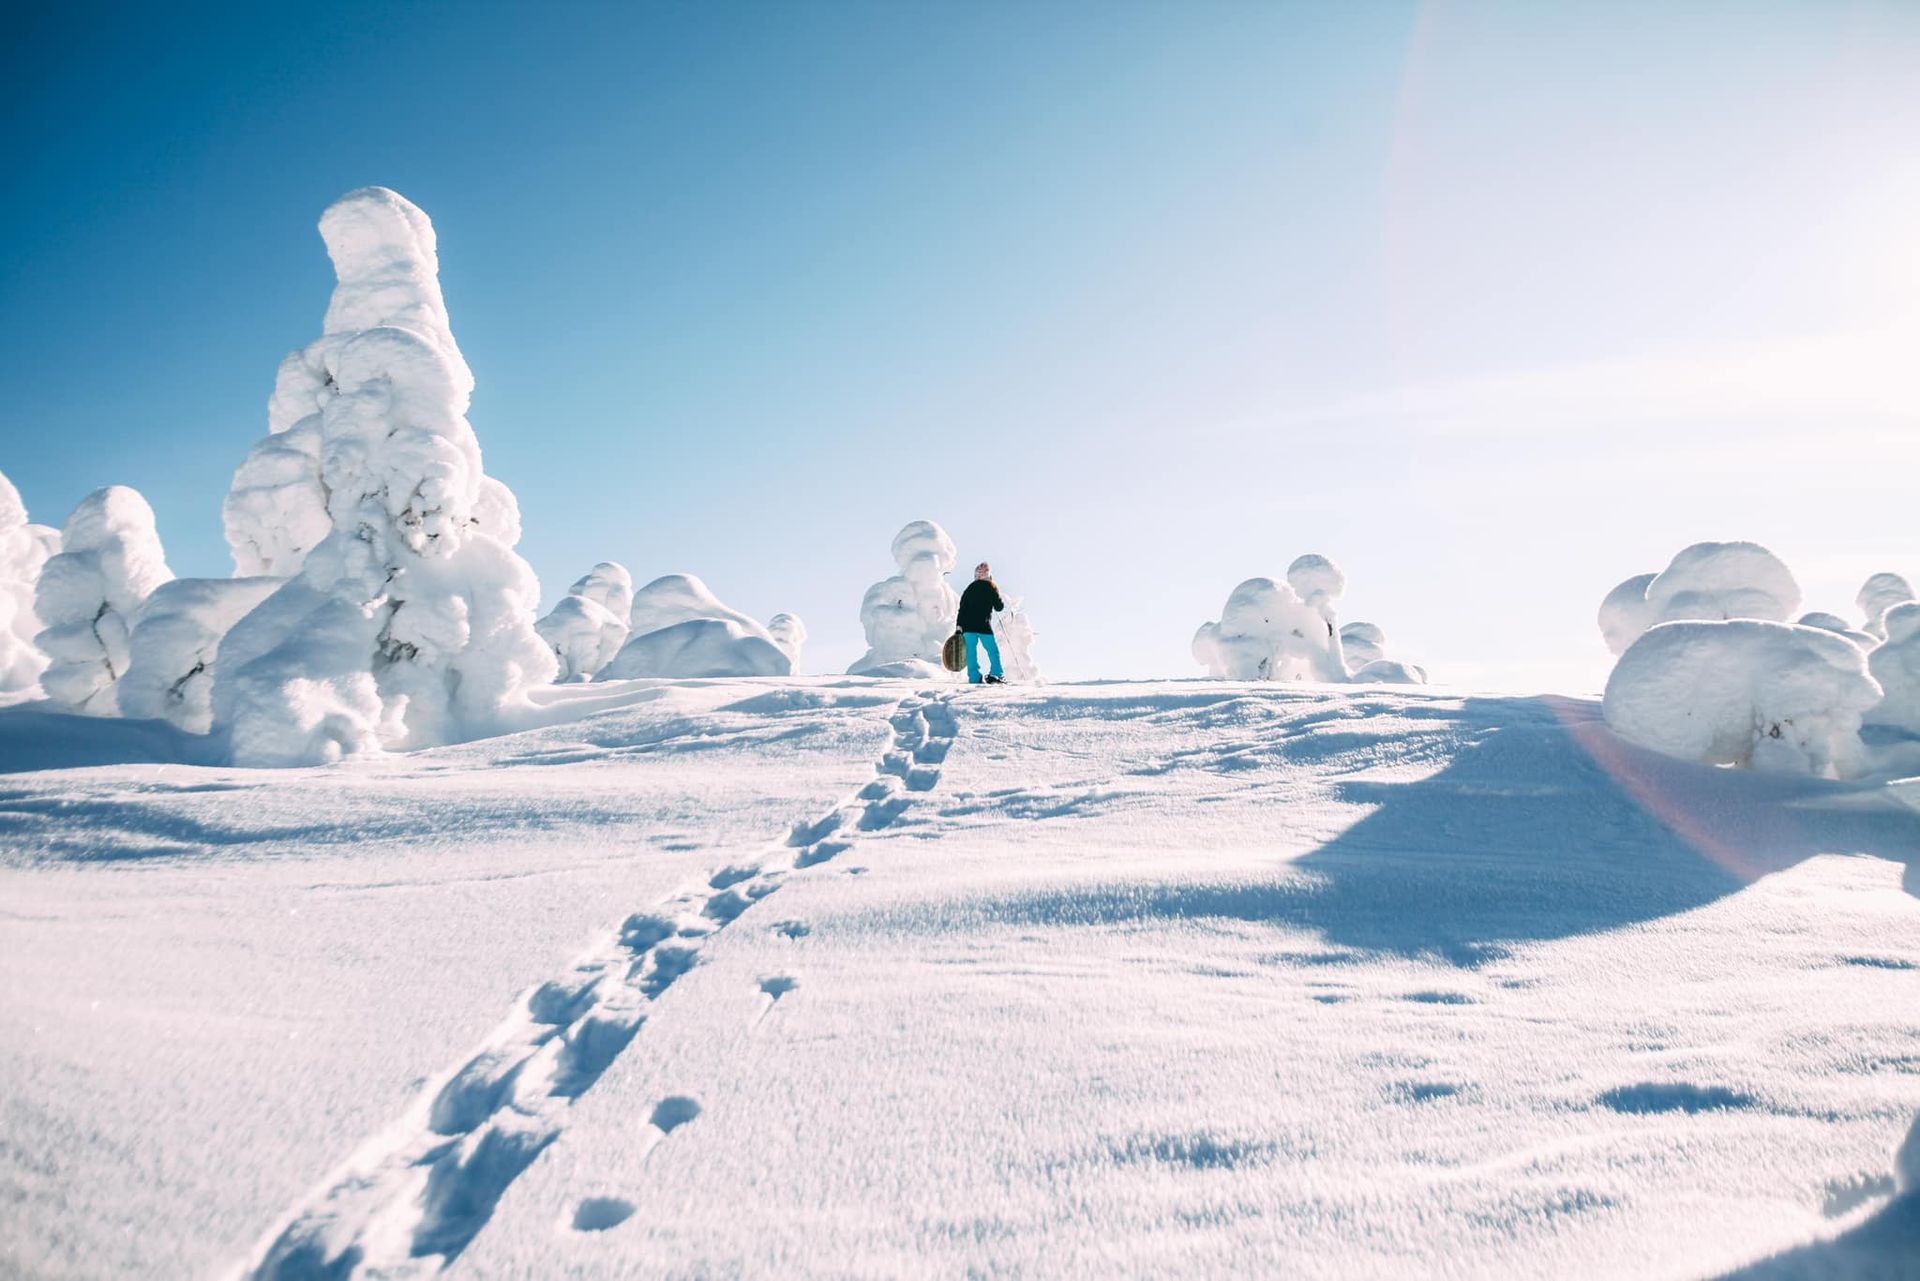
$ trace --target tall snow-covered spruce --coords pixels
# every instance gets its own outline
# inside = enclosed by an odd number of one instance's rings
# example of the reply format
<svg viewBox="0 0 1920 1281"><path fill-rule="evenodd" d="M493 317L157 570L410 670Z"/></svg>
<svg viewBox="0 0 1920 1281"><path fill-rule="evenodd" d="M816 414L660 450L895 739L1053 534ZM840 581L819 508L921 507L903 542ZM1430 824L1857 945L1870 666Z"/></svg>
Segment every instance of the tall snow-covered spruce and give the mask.
<svg viewBox="0 0 1920 1281"><path fill-rule="evenodd" d="M49 661L35 640L42 628L35 606L36 587L45 562L60 550L60 531L28 522L28 512L16 488L4 474L0 474L0 694L24 695L37 689L39 680Z"/></svg>
<svg viewBox="0 0 1920 1281"><path fill-rule="evenodd" d="M435 234L426 214L393 191L375 187L352 192L324 211L319 226L338 278L320 338L282 363L270 407L270 434L241 464L226 506L226 527L239 573L292 577L232 629L221 643L213 696L214 721L230 730L235 761L258 765L320 764L349 753L432 744L506 728L529 688L554 678L556 654L533 630L538 581L514 550L519 517L510 492L484 474L479 445L465 416L474 380L452 336L439 284Z"/></svg>

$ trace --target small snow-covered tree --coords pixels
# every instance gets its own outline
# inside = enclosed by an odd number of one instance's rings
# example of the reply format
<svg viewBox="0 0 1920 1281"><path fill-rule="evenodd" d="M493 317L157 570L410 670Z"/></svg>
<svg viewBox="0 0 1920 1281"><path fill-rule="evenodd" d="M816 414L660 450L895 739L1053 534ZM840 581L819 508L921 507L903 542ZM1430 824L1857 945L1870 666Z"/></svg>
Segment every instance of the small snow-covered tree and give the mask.
<svg viewBox="0 0 1920 1281"><path fill-rule="evenodd" d="M1896 727L1920 736L1920 602L1909 601L1892 605L1877 619L1887 639L1868 655L1869 671L1883 689L1883 699L1867 713L1867 721Z"/></svg>
<svg viewBox="0 0 1920 1281"><path fill-rule="evenodd" d="M787 654L795 670L799 668L801 654L807 637L807 630L804 623L798 616L785 612L776 614L768 621L767 629L774 643Z"/></svg>
<svg viewBox="0 0 1920 1281"><path fill-rule="evenodd" d="M1798 610L1802 594L1789 568L1769 550L1752 542L1702 542L1683 548L1660 574L1636 576L1617 585L1602 602L1597 620L1610 651L1621 655L1647 628L1670 621L1745 619L1785 622Z"/></svg>
<svg viewBox="0 0 1920 1281"><path fill-rule="evenodd" d="M1337 605L1346 587L1345 575L1335 563L1320 554L1306 554L1291 562L1285 583L1263 577L1246 580L1232 591L1219 620L1203 624L1192 639L1192 656L1216 678L1243 680L1306 680L1336 683L1351 680L1373 683L1425 683L1425 669L1385 658L1385 632L1371 623L1338 624Z"/></svg>
<svg viewBox="0 0 1920 1281"><path fill-rule="evenodd" d="M60 550L60 531L28 522L28 512L16 488L4 474L0 474L0 693L19 694L36 689L49 660L36 644L42 625L36 611L35 596L38 580L46 561Z"/></svg>
<svg viewBox="0 0 1920 1281"><path fill-rule="evenodd" d="M1024 598L1013 597L1005 599L1006 609L994 615L992 624L1001 653L1003 670L1007 679L1019 684L1038 684L1044 679L1031 652L1037 633L1024 607Z"/></svg>
<svg viewBox="0 0 1920 1281"><path fill-rule="evenodd" d="M1695 761L1841 778L1857 772L1865 758L1859 734L1863 716L1881 700L1881 688L1869 673L1867 655L1853 642L1826 630L1767 620L1736 619L1719 621L1677 621L1656 625L1641 635L1621 657L1607 683L1602 709L1607 725L1625 739L1664 754Z"/></svg>
<svg viewBox="0 0 1920 1281"><path fill-rule="evenodd" d="M451 333L438 280L437 240L427 215L398 194L378 187L352 192L324 211L319 226L338 278L320 339L283 362L269 411L273 437L303 433L294 445L269 439L262 448L293 452L269 467L258 449L241 468L227 508L228 529L240 570L294 574L288 582L237 624L221 644L214 696L215 718L231 729L234 759L251 764L321 763L349 752L429 744L496 729L557 669L553 652L532 627L539 585L512 545L519 519L509 492L484 474L479 445L465 416L474 381Z"/></svg>
<svg viewBox="0 0 1920 1281"><path fill-rule="evenodd" d="M1877 638L1884 639L1887 634L1884 621L1889 611L1898 606L1916 599L1916 593L1908 580L1900 574L1891 572L1879 572L1870 576L1863 585L1856 597L1856 606L1862 610L1865 619L1862 630Z"/></svg>
<svg viewBox="0 0 1920 1281"><path fill-rule="evenodd" d="M162 584L147 598L130 638L128 667L118 682L119 713L127 717L164 719L189 732L204 734L210 730L217 657L222 641L231 628L281 586L284 580L267 576L224 579L176 578Z"/></svg>
<svg viewBox="0 0 1920 1281"><path fill-rule="evenodd" d="M892 553L900 572L871 586L862 600L860 617L869 648L848 670L853 675L933 677L945 675L940 659L945 640L954 632L959 597L944 578L957 564L957 551L950 537L936 522L919 519L906 525L893 540Z"/></svg>
<svg viewBox="0 0 1920 1281"><path fill-rule="evenodd" d="M118 715L117 684L129 667L130 637L146 600L157 587L171 579L151 508L136 490L114 485L89 494L73 511L61 532L62 551L46 560L37 581L36 610L43 627L35 643L52 661L40 678L42 687L52 702L87 715Z"/></svg>
<svg viewBox="0 0 1920 1281"><path fill-rule="evenodd" d="M633 593L629 639L600 674L602 679L721 677L789 675L795 659L770 629L720 601L697 576L672 573L654 580Z"/></svg>
<svg viewBox="0 0 1920 1281"><path fill-rule="evenodd" d="M559 680L589 680L609 663L628 637L633 591L630 573L616 562L601 562L575 583L553 610L535 624L536 630L557 655Z"/></svg>

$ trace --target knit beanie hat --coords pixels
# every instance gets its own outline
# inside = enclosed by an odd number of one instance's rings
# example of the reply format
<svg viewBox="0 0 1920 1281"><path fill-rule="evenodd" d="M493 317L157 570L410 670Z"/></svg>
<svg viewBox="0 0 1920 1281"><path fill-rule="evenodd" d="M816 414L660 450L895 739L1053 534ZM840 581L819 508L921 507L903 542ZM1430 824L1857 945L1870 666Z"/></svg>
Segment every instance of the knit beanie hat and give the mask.
<svg viewBox="0 0 1920 1281"><path fill-rule="evenodd" d="M974 571L974 579L977 581L989 579L991 576L991 569L989 563L983 561L977 565Z"/></svg>

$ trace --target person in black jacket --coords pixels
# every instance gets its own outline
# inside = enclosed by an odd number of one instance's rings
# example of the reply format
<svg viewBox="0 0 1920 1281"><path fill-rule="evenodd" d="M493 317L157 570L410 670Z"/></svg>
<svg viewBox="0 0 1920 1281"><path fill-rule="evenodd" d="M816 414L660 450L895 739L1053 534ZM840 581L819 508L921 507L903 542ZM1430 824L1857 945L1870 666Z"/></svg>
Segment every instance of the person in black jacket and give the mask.
<svg viewBox="0 0 1920 1281"><path fill-rule="evenodd" d="M990 564L982 562L974 570L974 579L960 596L957 625L964 637L968 678L971 683L983 683L978 658L979 649L985 647L989 660L989 671L984 683L1003 684L1001 657L991 624L991 613L1005 609L1004 602L991 576Z"/></svg>

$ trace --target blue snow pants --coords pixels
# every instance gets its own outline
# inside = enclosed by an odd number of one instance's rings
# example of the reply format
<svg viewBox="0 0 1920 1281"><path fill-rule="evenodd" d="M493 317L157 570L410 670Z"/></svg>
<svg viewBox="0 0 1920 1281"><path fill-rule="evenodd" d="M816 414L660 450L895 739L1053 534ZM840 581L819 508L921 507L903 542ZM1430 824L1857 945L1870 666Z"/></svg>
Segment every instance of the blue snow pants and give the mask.
<svg viewBox="0 0 1920 1281"><path fill-rule="evenodd" d="M999 648L995 637L990 633L966 632L964 636L968 678L971 683L981 683L982 679L978 657L980 647L985 649L989 659L991 675L997 678L1003 675Z"/></svg>

